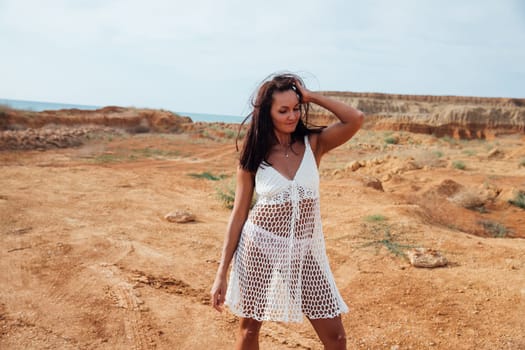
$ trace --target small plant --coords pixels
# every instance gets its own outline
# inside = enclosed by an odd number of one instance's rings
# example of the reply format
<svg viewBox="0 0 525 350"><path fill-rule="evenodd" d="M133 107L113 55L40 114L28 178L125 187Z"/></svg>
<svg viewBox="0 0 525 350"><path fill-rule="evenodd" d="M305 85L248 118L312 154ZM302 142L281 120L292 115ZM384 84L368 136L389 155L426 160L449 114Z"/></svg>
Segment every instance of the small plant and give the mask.
<svg viewBox="0 0 525 350"><path fill-rule="evenodd" d="M217 176L212 174L212 173L205 171L207 172L197 173L190 173L189 176L191 176L195 178L211 180L212 181L218 181L223 179L227 177L227 175L222 174Z"/></svg>
<svg viewBox="0 0 525 350"><path fill-rule="evenodd" d="M465 150L462 152L468 156L472 156L476 154L476 151L472 150Z"/></svg>
<svg viewBox="0 0 525 350"><path fill-rule="evenodd" d="M519 191L514 197L514 198L508 201L510 204L521 208L524 209L525 209L525 192Z"/></svg>
<svg viewBox="0 0 525 350"><path fill-rule="evenodd" d="M227 129L224 131L225 133L226 138L231 139L235 138L237 135L237 133L233 130Z"/></svg>
<svg viewBox="0 0 525 350"><path fill-rule="evenodd" d="M510 233L508 229L503 225L499 223L493 221L487 220L483 220L478 222L478 223L482 225L485 232L490 234L493 237L498 238L502 238L508 236Z"/></svg>
<svg viewBox="0 0 525 350"><path fill-rule="evenodd" d="M382 239L370 241L362 245L361 247L366 247L373 246L377 249L384 247L391 253L396 256L399 257L407 258L404 250L416 247L412 245L403 244L399 243L396 238L391 232L391 226L383 224L373 224L370 229L374 235L381 234L382 232Z"/></svg>
<svg viewBox="0 0 525 350"><path fill-rule="evenodd" d="M437 158L441 158L444 154L442 151L438 150L436 151L433 152L433 153Z"/></svg>
<svg viewBox="0 0 525 350"><path fill-rule="evenodd" d="M225 188L217 188L216 192L217 194L218 199L222 202L224 207L228 209L232 209L234 204L235 194L235 190L233 186L228 186Z"/></svg>
<svg viewBox="0 0 525 350"><path fill-rule="evenodd" d="M461 170L465 170L466 168L466 166L464 162L460 160L458 161L454 161L452 165L453 167L453 168Z"/></svg>
<svg viewBox="0 0 525 350"><path fill-rule="evenodd" d="M232 209L234 205L235 197L235 184L232 180L231 182L216 189L216 193L219 200L222 202L224 207L228 209ZM254 205L256 201L256 200L255 192L251 202L250 209Z"/></svg>
<svg viewBox="0 0 525 350"><path fill-rule="evenodd" d="M386 222L387 218L384 216L379 214L375 214L364 217L364 219L367 223L362 224L362 233L373 238L359 247L365 247L374 246L377 251L383 247L387 249L387 251L396 256L399 257L407 258L404 252L407 249L414 248L415 246L400 242L399 236L393 231L400 231L398 227L390 224Z"/></svg>
<svg viewBox="0 0 525 350"><path fill-rule="evenodd" d="M378 214L373 214L375 215L370 215L365 217L364 220L368 222L381 222L386 220L387 219L385 216Z"/></svg>
<svg viewBox="0 0 525 350"><path fill-rule="evenodd" d="M386 144L398 144L399 140L397 137L393 136L388 136L387 138L386 136L384 140Z"/></svg>
<svg viewBox="0 0 525 350"><path fill-rule="evenodd" d="M473 208L468 208L468 209L479 212L479 213L484 214L488 213L488 211L484 205L480 205L482 206L471 207Z"/></svg>
<svg viewBox="0 0 525 350"><path fill-rule="evenodd" d="M521 167L525 167L525 158L524 158L520 161L519 166Z"/></svg>

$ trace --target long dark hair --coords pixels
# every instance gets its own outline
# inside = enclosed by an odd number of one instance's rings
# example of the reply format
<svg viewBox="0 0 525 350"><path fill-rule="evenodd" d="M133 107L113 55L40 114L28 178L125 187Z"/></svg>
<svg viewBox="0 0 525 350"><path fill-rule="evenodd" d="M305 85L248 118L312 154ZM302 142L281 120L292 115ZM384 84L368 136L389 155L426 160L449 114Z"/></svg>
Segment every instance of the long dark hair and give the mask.
<svg viewBox="0 0 525 350"><path fill-rule="evenodd" d="M285 73L283 74L273 74L266 78L251 98L251 104L252 110L240 125L239 132L246 121L250 119L247 132L242 147L240 157L240 166L245 170L255 173L261 164L269 164L267 160L272 147L278 142L274 132L274 127L270 113L273 100L273 96L274 92L281 92L292 90L297 94L300 105L300 118L295 130L291 135L291 142L292 144L298 140L302 140L304 136L314 132L320 132L321 128L313 125L308 125L308 113L310 107L308 103L303 103L303 99L300 90L296 87L296 83L304 84L300 77L291 73Z"/></svg>

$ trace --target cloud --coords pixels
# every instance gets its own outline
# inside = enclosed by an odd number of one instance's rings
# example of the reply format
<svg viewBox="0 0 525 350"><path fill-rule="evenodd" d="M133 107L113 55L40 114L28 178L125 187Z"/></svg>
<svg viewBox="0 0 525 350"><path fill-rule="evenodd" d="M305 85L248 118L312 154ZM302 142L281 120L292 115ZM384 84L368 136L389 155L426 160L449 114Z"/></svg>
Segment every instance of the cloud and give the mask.
<svg viewBox="0 0 525 350"><path fill-rule="evenodd" d="M0 74L6 83L0 89L1 97L40 99L77 103L146 105L200 112L215 110L224 113L237 113L259 80L271 72L284 69L305 72L316 89L446 94L519 95L517 80L523 72L522 63L525 59L525 48L518 44L525 35L525 20L522 2L507 0L497 2L482 0L400 1L373 0L362 2L340 0L268 1L263 2L198 0L184 1L153 0L146 3L138 0L49 0L45 2L34 0L2 0L0 4L0 38L5 48Z"/></svg>

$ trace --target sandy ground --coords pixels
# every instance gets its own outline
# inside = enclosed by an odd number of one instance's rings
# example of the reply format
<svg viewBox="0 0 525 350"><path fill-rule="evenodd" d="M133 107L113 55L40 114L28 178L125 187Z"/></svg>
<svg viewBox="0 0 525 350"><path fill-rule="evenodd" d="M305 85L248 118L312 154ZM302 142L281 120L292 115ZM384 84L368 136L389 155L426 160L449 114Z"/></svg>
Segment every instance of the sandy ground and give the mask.
<svg viewBox="0 0 525 350"><path fill-rule="evenodd" d="M217 197L231 186L237 156L233 140L186 135L143 134L132 136L100 136L81 147L49 151L0 152L0 349L232 349L237 322L229 312L218 313L209 306L209 290L214 279L229 211ZM322 213L328 253L337 284L351 311L343 316L350 349L525 349L525 210L507 203L516 191L525 189L525 137L513 135L490 141L457 141L429 136L362 130L354 140L325 156L321 168ZM308 321L301 324L264 323L261 335L261 349L322 349ZM406 246L419 246L437 249L446 256L450 264L446 268L424 269L412 267L401 254ZM196 222L181 224L166 221L163 215L176 210L189 210L196 215ZM384 192L365 185L372 176L381 180ZM205 172L226 178L214 181L196 176ZM359 159L365 166L351 172L348 164ZM473 209L463 208L468 201L476 202Z"/></svg>

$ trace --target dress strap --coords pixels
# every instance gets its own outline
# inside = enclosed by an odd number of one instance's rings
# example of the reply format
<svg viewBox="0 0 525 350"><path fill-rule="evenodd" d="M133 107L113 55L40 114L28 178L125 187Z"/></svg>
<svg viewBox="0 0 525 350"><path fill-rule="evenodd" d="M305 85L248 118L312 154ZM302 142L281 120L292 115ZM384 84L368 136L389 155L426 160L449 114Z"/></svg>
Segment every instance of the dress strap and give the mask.
<svg viewBox="0 0 525 350"><path fill-rule="evenodd" d="M304 142L307 147L310 148L309 138L308 135L305 135L304 138Z"/></svg>

